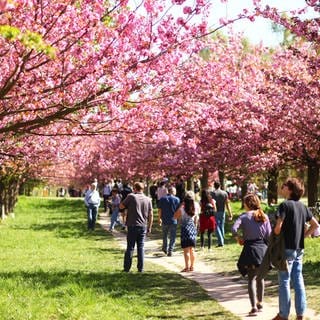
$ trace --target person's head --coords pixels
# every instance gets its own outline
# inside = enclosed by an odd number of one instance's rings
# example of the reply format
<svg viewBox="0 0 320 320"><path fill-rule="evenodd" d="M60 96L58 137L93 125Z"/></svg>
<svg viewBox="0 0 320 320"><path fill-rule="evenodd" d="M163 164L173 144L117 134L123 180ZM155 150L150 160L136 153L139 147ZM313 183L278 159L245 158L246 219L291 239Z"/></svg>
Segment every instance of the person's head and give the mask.
<svg viewBox="0 0 320 320"><path fill-rule="evenodd" d="M118 189L117 188L113 188L112 191L112 195L114 195L118 194Z"/></svg>
<svg viewBox="0 0 320 320"><path fill-rule="evenodd" d="M304 186L302 182L296 178L288 178L282 186L281 190L283 195L286 199L299 200L304 193Z"/></svg>
<svg viewBox="0 0 320 320"><path fill-rule="evenodd" d="M168 193L174 195L176 195L176 188L173 186L169 186L168 189Z"/></svg>
<svg viewBox="0 0 320 320"><path fill-rule="evenodd" d="M187 214L192 217L195 215L195 210L194 197L191 196L193 195L187 192L185 197L184 198L184 209Z"/></svg>
<svg viewBox="0 0 320 320"><path fill-rule="evenodd" d="M215 189L219 189L220 187L220 182L219 181L215 181L214 183L214 187Z"/></svg>
<svg viewBox="0 0 320 320"><path fill-rule="evenodd" d="M243 199L246 210L253 211L254 211L254 217L255 221L259 222L263 222L267 220L267 216L266 216L261 208L261 203L259 198L256 194L250 193L249 193Z"/></svg>
<svg viewBox="0 0 320 320"><path fill-rule="evenodd" d="M160 187L164 187L166 185L166 181L162 180L160 183Z"/></svg>
<svg viewBox="0 0 320 320"><path fill-rule="evenodd" d="M212 198L209 191L205 189L204 188L201 192L201 202L206 204L211 202Z"/></svg>
<svg viewBox="0 0 320 320"><path fill-rule="evenodd" d="M260 209L261 206L260 201L257 195L253 194L254 193L250 193L246 195L243 200L244 200L244 203L247 208L247 209L252 210L256 210Z"/></svg>
<svg viewBox="0 0 320 320"><path fill-rule="evenodd" d="M142 192L144 188L144 184L141 182L135 182L134 185L134 191L137 192Z"/></svg>

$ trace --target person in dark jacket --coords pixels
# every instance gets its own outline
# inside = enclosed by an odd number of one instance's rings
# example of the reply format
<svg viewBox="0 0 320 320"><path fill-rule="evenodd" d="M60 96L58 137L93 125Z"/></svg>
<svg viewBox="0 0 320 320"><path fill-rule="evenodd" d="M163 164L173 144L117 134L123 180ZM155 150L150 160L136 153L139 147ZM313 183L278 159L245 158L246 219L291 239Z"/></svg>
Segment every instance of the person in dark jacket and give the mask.
<svg viewBox="0 0 320 320"><path fill-rule="evenodd" d="M262 310L262 303L264 292L264 278L257 279L257 272L258 268L261 263L267 249L267 242L271 232L271 226L267 215L261 210L260 201L257 195L253 194L249 194L244 197L244 207L246 211L236 220L232 228L232 232L240 245L244 245L237 264L239 271L243 276L248 275L248 289L249 297L252 309L249 313L249 316L253 316L257 315L257 312ZM243 232L238 233L239 229Z"/></svg>

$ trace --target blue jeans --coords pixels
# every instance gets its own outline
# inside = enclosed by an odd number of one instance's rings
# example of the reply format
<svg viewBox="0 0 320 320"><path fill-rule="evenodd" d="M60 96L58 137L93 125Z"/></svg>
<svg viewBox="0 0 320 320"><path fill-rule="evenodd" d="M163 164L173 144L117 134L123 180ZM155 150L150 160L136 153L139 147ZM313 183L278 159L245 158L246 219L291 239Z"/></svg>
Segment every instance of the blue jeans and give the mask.
<svg viewBox="0 0 320 320"><path fill-rule="evenodd" d="M144 243L147 230L147 226L128 226L127 237L127 247L124 258L124 271L129 272L130 269L132 264L132 259L134 251L135 245L136 242L137 244L137 254L138 258L137 267L139 272L142 272L144 267Z"/></svg>
<svg viewBox="0 0 320 320"><path fill-rule="evenodd" d="M174 249L176 238L177 224L171 224L169 225L162 225L162 231L163 239L162 250L167 253L168 252L172 252ZM170 239L169 244L169 248L168 245L168 234Z"/></svg>
<svg viewBox="0 0 320 320"><path fill-rule="evenodd" d="M279 315L285 318L288 318L290 313L291 300L290 293L290 278L295 292L295 305L296 315L303 316L306 309L306 296L303 276L302 273L302 260L304 251L301 249L294 250L292 249L286 249L285 252L287 258L288 266L288 271L278 271L279 289Z"/></svg>
<svg viewBox="0 0 320 320"><path fill-rule="evenodd" d="M112 212L111 219L110 230L113 230L116 225L121 225L122 227L122 223L120 222L119 213L119 208L115 208Z"/></svg>
<svg viewBox="0 0 320 320"><path fill-rule="evenodd" d="M217 223L216 229L216 233L218 244L219 246L223 246L224 244L225 228L224 230L225 224L225 212L217 212L215 213L216 225Z"/></svg>
<svg viewBox="0 0 320 320"><path fill-rule="evenodd" d="M89 204L88 208L87 206L87 216L88 226L88 230L94 230L97 216L98 210L97 206L92 204Z"/></svg>

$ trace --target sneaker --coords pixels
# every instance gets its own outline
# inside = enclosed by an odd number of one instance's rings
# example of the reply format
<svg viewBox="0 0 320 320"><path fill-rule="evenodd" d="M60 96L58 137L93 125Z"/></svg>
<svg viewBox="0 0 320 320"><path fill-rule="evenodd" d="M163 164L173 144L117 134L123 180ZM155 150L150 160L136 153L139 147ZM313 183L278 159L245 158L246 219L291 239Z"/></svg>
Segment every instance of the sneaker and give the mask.
<svg viewBox="0 0 320 320"><path fill-rule="evenodd" d="M281 316L278 314L276 314L278 315L271 320L288 320L288 318L285 318Z"/></svg>
<svg viewBox="0 0 320 320"><path fill-rule="evenodd" d="M257 314L258 310L256 308L252 308L248 315L251 316L257 316Z"/></svg>

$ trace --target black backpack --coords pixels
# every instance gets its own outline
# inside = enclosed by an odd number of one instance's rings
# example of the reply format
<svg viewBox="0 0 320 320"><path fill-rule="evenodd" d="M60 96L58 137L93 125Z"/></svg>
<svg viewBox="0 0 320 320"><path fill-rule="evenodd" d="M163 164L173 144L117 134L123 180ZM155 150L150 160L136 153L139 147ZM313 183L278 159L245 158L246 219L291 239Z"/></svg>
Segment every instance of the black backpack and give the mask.
<svg viewBox="0 0 320 320"><path fill-rule="evenodd" d="M214 208L211 203L207 203L204 210L204 215L208 217L214 216L215 211Z"/></svg>

